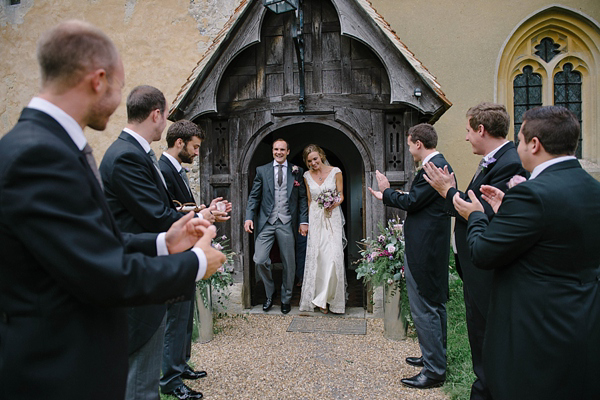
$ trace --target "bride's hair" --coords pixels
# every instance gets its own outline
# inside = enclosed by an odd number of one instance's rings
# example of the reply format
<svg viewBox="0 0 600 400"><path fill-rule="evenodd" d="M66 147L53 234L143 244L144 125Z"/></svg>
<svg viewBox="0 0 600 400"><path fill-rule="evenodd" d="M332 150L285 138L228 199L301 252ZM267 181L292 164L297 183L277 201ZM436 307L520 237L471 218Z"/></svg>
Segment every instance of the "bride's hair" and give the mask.
<svg viewBox="0 0 600 400"><path fill-rule="evenodd" d="M310 168L310 167L307 161L308 157L309 154L313 152L317 152L319 155L321 159L322 163L326 164L326 157L325 153L322 148L321 148L317 145L313 144L309 144L303 151L303 159L307 167Z"/></svg>

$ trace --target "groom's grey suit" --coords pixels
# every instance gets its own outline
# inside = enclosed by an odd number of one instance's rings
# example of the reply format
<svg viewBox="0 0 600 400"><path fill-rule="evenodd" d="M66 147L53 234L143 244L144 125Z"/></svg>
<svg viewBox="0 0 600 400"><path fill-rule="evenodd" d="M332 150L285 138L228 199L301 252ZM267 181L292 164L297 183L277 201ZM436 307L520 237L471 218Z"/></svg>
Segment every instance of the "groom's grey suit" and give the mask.
<svg viewBox="0 0 600 400"><path fill-rule="evenodd" d="M308 222L308 206L305 186L302 178L304 169L298 167L296 173L291 172L294 167L291 163L287 162L287 167L283 167L282 185L278 185L275 178L276 167L273 162L257 167L246 210L246 220L255 220L255 249L254 260L259 278L263 281L267 297L271 297L275 290L271 270L269 254L276 237L277 239L283 264L283 279L281 291L281 302L288 305L291 298L295 272L295 235L299 224Z"/></svg>

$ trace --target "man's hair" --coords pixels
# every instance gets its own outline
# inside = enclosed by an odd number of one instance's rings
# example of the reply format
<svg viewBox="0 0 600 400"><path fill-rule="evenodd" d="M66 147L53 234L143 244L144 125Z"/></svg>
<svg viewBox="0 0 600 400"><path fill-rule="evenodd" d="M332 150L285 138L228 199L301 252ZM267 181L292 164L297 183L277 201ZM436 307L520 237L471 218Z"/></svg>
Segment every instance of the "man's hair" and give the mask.
<svg viewBox="0 0 600 400"><path fill-rule="evenodd" d="M199 126L192 122L188 120L181 120L174 123L168 128L166 138L168 148L173 148L175 144L178 139L182 139L185 145L194 137L198 137L201 141L205 139L205 133Z"/></svg>
<svg viewBox="0 0 600 400"><path fill-rule="evenodd" d="M275 143L280 141L286 143L286 146L287 150L290 150L289 143L285 140L281 138L277 138L279 139L275 139L272 143L273 146Z"/></svg>
<svg viewBox="0 0 600 400"><path fill-rule="evenodd" d="M89 23L77 20L71 20L59 24L43 34L38 42L36 55L41 71L42 86L52 82L68 88L72 87L79 83L84 76L91 71L102 68L106 71L107 79L111 80L119 59L119 54L114 44L109 37L100 30Z"/></svg>
<svg viewBox="0 0 600 400"><path fill-rule="evenodd" d="M470 125L473 130L477 130L479 125L483 125L484 128L491 136L499 138L506 138L510 124L510 117L504 105L484 102L477 105L469 109L466 114Z"/></svg>
<svg viewBox="0 0 600 400"><path fill-rule="evenodd" d="M559 106L545 106L531 109L525 112L521 129L525 142L529 143L534 137L538 138L546 152L552 155L574 155L577 148L580 135L580 125L578 120L574 113L563 107Z"/></svg>
<svg viewBox="0 0 600 400"><path fill-rule="evenodd" d="M433 126L429 124L425 123L421 123L412 127L408 130L407 136L410 136L412 142L416 144L417 140L421 141L426 149L435 149L437 145L438 140L438 136Z"/></svg>
<svg viewBox="0 0 600 400"><path fill-rule="evenodd" d="M303 151L303 159L308 168L310 166L309 165L307 161L309 154L313 152L317 152L321 158L321 162L324 163L326 162L326 155L323 149L317 145L313 144L309 144Z"/></svg>
<svg viewBox="0 0 600 400"><path fill-rule="evenodd" d="M166 110L166 101L162 92L154 87L146 85L142 85L134 88L129 94L126 101L128 123L140 123L146 120L152 111L159 109L162 115Z"/></svg>

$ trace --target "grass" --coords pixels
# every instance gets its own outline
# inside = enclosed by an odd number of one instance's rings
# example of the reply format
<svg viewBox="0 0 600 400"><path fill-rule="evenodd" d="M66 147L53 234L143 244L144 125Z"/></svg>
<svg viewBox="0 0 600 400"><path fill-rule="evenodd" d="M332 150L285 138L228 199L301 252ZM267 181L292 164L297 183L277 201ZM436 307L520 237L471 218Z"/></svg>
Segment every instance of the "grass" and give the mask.
<svg viewBox="0 0 600 400"><path fill-rule="evenodd" d="M452 400L465 399L469 399L471 386L475 379L475 376L472 369L471 355L466 324L462 281L455 270L453 257L451 254L450 267L449 296L449 300L446 305L448 318L447 325L448 329L447 338L447 379L444 387L444 391Z"/></svg>

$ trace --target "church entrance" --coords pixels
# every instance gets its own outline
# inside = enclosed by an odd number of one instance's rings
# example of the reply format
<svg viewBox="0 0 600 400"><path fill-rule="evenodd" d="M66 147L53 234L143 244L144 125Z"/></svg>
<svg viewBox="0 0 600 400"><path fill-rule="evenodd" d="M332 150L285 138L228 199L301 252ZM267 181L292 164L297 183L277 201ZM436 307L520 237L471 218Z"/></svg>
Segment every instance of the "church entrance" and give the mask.
<svg viewBox="0 0 600 400"><path fill-rule="evenodd" d="M331 165L340 168L343 174L344 192L344 201L341 206L346 222L344 228L348 244L344 250L344 260L347 283L347 298L346 307L366 307L366 292L362 283L356 279L355 262L359 257L357 242L364 238L364 207L363 203L365 167L361 155L352 141L342 132L328 125L310 122L305 122L284 127L271 132L260 140L257 144L249 166L248 175L248 189L251 189L256 167L273 161L271 147L275 139L282 138L290 144L290 154L287 161L307 169L302 158L303 149L309 144L317 144L324 150ZM249 242L251 306L262 304L265 299L264 285L261 281L257 281L255 267L252 257L254 253L254 235ZM271 253L271 258L274 268L273 274L277 291L274 305L280 305L279 297L281 285L282 266L276 241ZM299 305L301 289L298 285L293 288L292 306L296 307Z"/></svg>

